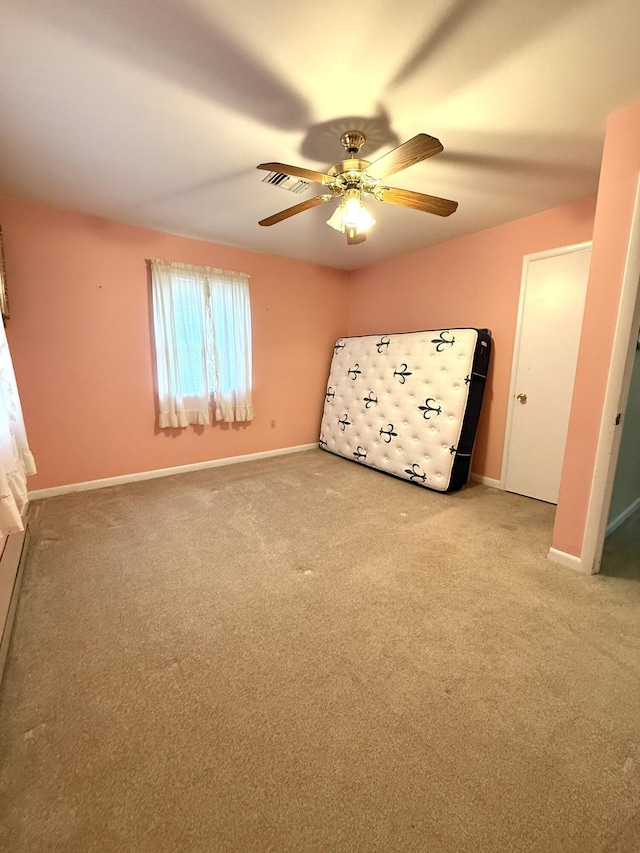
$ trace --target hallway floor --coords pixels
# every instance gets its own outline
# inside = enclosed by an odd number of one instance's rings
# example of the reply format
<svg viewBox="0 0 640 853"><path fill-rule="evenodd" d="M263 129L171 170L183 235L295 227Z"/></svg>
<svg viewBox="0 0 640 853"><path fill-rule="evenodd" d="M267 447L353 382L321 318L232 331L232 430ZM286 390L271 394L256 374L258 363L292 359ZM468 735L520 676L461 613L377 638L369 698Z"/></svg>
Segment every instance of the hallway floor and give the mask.
<svg viewBox="0 0 640 853"><path fill-rule="evenodd" d="M640 580L640 510L638 510L623 524L618 528L606 539L600 574L607 576Z"/></svg>

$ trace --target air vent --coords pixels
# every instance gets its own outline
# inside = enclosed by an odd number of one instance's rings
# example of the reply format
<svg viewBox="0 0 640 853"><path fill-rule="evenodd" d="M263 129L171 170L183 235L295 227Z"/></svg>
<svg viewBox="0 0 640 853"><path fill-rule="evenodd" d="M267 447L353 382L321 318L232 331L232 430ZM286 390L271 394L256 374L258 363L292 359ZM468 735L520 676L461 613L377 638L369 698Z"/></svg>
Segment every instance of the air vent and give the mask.
<svg viewBox="0 0 640 853"><path fill-rule="evenodd" d="M310 187L310 182L276 172L270 172L265 177L262 182L274 185L293 193L300 194L304 193Z"/></svg>

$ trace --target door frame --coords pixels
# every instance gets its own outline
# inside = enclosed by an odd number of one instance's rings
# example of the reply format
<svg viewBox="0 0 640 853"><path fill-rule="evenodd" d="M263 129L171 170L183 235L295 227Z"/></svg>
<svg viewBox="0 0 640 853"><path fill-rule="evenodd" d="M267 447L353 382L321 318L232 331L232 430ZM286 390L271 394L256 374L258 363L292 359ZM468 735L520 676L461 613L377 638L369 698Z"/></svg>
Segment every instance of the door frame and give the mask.
<svg viewBox="0 0 640 853"><path fill-rule="evenodd" d="M523 256L519 301L509 391L506 428L502 461L500 488L505 491L507 476L509 455L512 433L518 366L519 368L520 351L529 264L534 261L587 250L592 248L592 241L583 242L540 252L527 254Z"/></svg>
<svg viewBox="0 0 640 853"><path fill-rule="evenodd" d="M604 548L608 518L617 468L624 416L628 400L640 325L640 178L636 187L635 199L611 359L599 436L591 491L580 559L580 570L592 574L599 572ZM621 414L620 424L616 424L616 417Z"/></svg>

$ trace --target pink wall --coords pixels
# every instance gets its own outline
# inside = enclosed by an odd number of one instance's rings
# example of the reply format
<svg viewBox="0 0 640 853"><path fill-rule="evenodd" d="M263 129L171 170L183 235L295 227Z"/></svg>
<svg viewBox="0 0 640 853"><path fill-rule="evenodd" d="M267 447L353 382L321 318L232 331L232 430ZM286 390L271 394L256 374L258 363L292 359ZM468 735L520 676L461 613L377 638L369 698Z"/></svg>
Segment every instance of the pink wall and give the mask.
<svg viewBox="0 0 640 853"><path fill-rule="evenodd" d="M353 273L350 295L350 335L459 326L489 327L494 337L493 362L488 381L473 461L473 472L494 479L500 479L523 256L527 254L590 240L592 234L596 198L591 197L548 211L373 265Z"/></svg>
<svg viewBox="0 0 640 853"><path fill-rule="evenodd" d="M348 273L305 263L142 229L90 216L0 198L0 219L4 236L7 278L12 315L7 327L31 447L39 470L28 482L31 490L309 443L317 440L325 385L334 341L345 332ZM254 349L254 402L257 418L249 425L224 425L161 431L157 429L152 363L149 280L145 259L153 257L244 271L250 274ZM276 429L269 428L271 418L277 421Z"/></svg>
<svg viewBox="0 0 640 853"><path fill-rule="evenodd" d="M553 547L573 555L581 554L596 457L597 445L612 350L640 164L640 103L611 114L608 123L600 179L594 228L591 266L567 444L554 535Z"/></svg>

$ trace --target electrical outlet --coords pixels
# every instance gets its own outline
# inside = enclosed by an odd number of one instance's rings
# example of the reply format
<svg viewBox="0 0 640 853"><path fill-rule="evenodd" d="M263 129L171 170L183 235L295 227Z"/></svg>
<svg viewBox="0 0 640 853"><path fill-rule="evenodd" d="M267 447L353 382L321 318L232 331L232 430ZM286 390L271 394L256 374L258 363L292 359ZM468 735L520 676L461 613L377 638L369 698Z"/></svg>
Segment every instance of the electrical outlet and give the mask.
<svg viewBox="0 0 640 853"><path fill-rule="evenodd" d="M270 427L271 429L275 429L276 427L276 421L275 419L271 419L270 422Z"/></svg>

